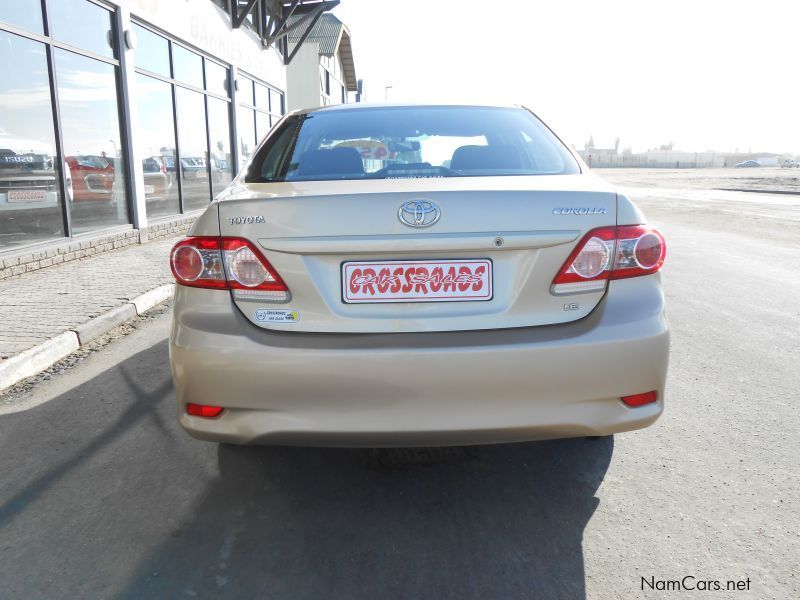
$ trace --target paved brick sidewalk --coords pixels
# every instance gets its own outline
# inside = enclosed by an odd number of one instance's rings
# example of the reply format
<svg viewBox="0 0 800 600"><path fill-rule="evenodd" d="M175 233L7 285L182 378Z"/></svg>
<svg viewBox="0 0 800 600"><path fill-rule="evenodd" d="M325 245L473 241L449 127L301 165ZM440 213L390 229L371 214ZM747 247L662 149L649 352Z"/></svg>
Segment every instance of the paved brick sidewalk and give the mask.
<svg viewBox="0 0 800 600"><path fill-rule="evenodd" d="M162 240L128 247L89 258L43 269L0 281L0 360L6 359L79 325L152 289L172 281L168 260L169 251L176 238Z"/></svg>

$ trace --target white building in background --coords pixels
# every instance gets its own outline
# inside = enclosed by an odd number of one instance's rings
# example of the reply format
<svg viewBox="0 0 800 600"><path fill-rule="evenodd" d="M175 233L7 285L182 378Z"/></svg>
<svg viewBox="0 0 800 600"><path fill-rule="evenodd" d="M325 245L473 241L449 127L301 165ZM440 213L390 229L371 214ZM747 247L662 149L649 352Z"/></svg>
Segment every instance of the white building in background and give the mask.
<svg viewBox="0 0 800 600"><path fill-rule="evenodd" d="M292 31L287 37L290 53L297 51L287 69L287 94L288 110L292 110L345 103L349 100L348 92L358 92L358 84L355 70L349 30L338 18L329 13L324 13L304 40L298 30Z"/></svg>
<svg viewBox="0 0 800 600"><path fill-rule="evenodd" d="M712 151L700 152L686 152L674 149L672 142L644 152L634 153L628 147L620 151L620 141L617 137L613 148L600 148L595 145L593 138L586 142L583 150L577 151L590 167L604 168L617 167L677 168L700 168L721 167L725 166L725 157L720 153Z"/></svg>

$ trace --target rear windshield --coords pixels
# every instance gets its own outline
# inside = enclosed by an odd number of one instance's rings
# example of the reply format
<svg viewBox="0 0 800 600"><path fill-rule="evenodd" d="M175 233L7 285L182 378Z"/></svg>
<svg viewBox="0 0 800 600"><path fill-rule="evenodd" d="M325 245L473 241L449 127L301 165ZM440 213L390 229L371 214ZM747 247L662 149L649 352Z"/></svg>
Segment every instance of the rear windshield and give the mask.
<svg viewBox="0 0 800 600"><path fill-rule="evenodd" d="M288 117L258 150L244 180L248 183L315 180L533 175L580 173L579 166L564 145L529 111L519 108L471 107L388 107L321 111Z"/></svg>

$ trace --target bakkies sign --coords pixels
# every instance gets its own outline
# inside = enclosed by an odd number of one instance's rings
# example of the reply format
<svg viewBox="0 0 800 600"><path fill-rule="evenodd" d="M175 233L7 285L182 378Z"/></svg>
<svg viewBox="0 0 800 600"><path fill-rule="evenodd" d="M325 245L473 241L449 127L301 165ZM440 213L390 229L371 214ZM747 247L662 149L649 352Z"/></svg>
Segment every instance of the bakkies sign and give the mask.
<svg viewBox="0 0 800 600"><path fill-rule="evenodd" d="M131 0L130 4L132 16L143 20L161 29L165 32L211 55L280 87L285 89L285 72L278 52L273 49L264 49L256 34L244 28L232 29L230 18L223 9L208 0L189 0L164 2L164 0Z"/></svg>

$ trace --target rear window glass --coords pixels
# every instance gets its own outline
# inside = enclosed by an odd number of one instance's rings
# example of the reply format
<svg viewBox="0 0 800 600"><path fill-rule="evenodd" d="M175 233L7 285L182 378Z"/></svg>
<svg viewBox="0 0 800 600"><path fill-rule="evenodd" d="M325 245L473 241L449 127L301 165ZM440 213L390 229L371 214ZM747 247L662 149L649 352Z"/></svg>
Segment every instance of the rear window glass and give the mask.
<svg viewBox="0 0 800 600"><path fill-rule="evenodd" d="M389 107L343 109L316 112L288 117L258 151L246 175L246 182L398 178L571 174L580 172L578 165L565 146L529 111L517 108L468 107Z"/></svg>

